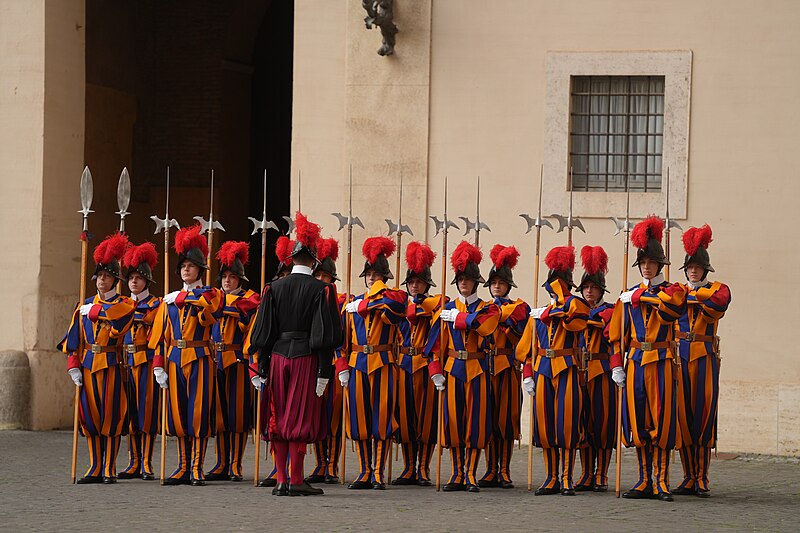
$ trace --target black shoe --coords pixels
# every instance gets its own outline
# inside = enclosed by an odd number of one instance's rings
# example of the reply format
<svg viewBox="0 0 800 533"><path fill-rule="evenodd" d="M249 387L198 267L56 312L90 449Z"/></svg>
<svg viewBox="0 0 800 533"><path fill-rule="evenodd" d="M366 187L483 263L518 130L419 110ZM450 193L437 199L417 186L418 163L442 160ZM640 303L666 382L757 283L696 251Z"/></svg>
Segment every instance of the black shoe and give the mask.
<svg viewBox="0 0 800 533"><path fill-rule="evenodd" d="M187 475L182 477L169 477L163 480L163 485L168 485L172 486L179 485L186 485L190 484L189 478Z"/></svg>
<svg viewBox="0 0 800 533"><path fill-rule="evenodd" d="M375 490L386 490L386 485L385 483L373 482L372 485L372 489Z"/></svg>
<svg viewBox="0 0 800 533"><path fill-rule="evenodd" d="M76 481L77 484L95 484L103 482L103 476L84 476Z"/></svg>
<svg viewBox="0 0 800 533"><path fill-rule="evenodd" d="M546 495L555 495L560 493L560 487L556 486L557 487L547 488L541 487L537 489L533 494L537 496Z"/></svg>
<svg viewBox="0 0 800 533"><path fill-rule="evenodd" d="M565 488L561 490L561 495L568 496L575 496L575 490L571 488Z"/></svg>
<svg viewBox="0 0 800 533"><path fill-rule="evenodd" d="M359 490L372 489L372 483L365 481L355 481L348 484L348 489L355 490Z"/></svg>
<svg viewBox="0 0 800 533"><path fill-rule="evenodd" d="M660 492L656 497L657 500L669 502L675 501L671 493L667 492Z"/></svg>
<svg viewBox="0 0 800 533"><path fill-rule="evenodd" d="M583 484L577 484L579 485L575 485L574 490L576 492L585 492L592 491L594 486L593 484L581 485Z"/></svg>
<svg viewBox="0 0 800 533"><path fill-rule="evenodd" d="M629 499L653 499L654 495L651 487L647 487L646 489L642 491L633 489L623 492L622 497Z"/></svg>
<svg viewBox="0 0 800 533"><path fill-rule="evenodd" d="M408 478L401 478L403 477L392 480L391 485L398 486L417 485L417 481L416 477Z"/></svg>
<svg viewBox="0 0 800 533"><path fill-rule="evenodd" d="M508 481L504 480L500 480L499 483L499 487L502 489L513 489L514 485L512 481L508 480Z"/></svg>
<svg viewBox="0 0 800 533"><path fill-rule="evenodd" d="M118 473L117 478L121 480L124 480L141 478L143 476L138 472L140 471L128 472L125 471Z"/></svg>
<svg viewBox="0 0 800 533"><path fill-rule="evenodd" d="M277 485L277 480L274 478L266 478L264 479L258 483L258 487L276 487Z"/></svg>
<svg viewBox="0 0 800 533"><path fill-rule="evenodd" d="M325 476L320 474L316 474L318 475L312 475L308 476L305 478L305 482L310 483L324 483L325 481Z"/></svg>
<svg viewBox="0 0 800 533"><path fill-rule="evenodd" d="M673 496L674 495L685 496L693 495L697 492L694 488L682 487L678 487L672 491Z"/></svg>
<svg viewBox="0 0 800 533"><path fill-rule="evenodd" d="M326 475L324 481L325 484L339 484L340 480L338 476L334 476Z"/></svg>
<svg viewBox="0 0 800 533"><path fill-rule="evenodd" d="M420 479L417 481L417 485L420 486L427 487L432 486L432 482L430 480L426 479Z"/></svg>
<svg viewBox="0 0 800 533"><path fill-rule="evenodd" d="M466 487L464 483L448 483L442 486L441 490L445 492L450 492L465 491Z"/></svg>
<svg viewBox="0 0 800 533"><path fill-rule="evenodd" d="M206 484L204 480L202 479L192 479L190 483L192 487L193 486L205 486Z"/></svg>
<svg viewBox="0 0 800 533"><path fill-rule="evenodd" d="M478 480L478 487L483 488L495 488L499 486L499 481L495 478L491 479L484 479Z"/></svg>
<svg viewBox="0 0 800 533"><path fill-rule="evenodd" d="M710 498L711 496L710 490L704 490L698 489L696 493L694 494L698 497L703 498ZM675 494L674 491L673 494Z"/></svg>
<svg viewBox="0 0 800 533"><path fill-rule="evenodd" d="M104 476L102 480L103 484L113 484L117 483L117 477L109 476Z"/></svg>
<svg viewBox="0 0 800 533"><path fill-rule="evenodd" d="M210 481L227 481L231 479L231 476L224 471L223 472L215 473L214 472L205 474L205 480Z"/></svg>
<svg viewBox="0 0 800 533"><path fill-rule="evenodd" d="M155 480L155 477L153 473L143 473L141 477L142 480L148 481Z"/></svg>
<svg viewBox="0 0 800 533"><path fill-rule="evenodd" d="M469 484L465 487L467 492L477 493L481 492L481 490L479 486L471 484Z"/></svg>
<svg viewBox="0 0 800 533"><path fill-rule="evenodd" d="M302 482L304 483L298 485L294 485L290 484L288 491L289 496L310 496L323 495L324 491L321 489L313 487L306 482Z"/></svg>
<svg viewBox="0 0 800 533"><path fill-rule="evenodd" d="M594 485L593 489L591 490L594 492L607 492L608 490L608 486L606 485Z"/></svg>
<svg viewBox="0 0 800 533"><path fill-rule="evenodd" d="M230 477L230 481L235 482L241 482L243 481L243 477L240 475L231 475Z"/></svg>
<svg viewBox="0 0 800 533"><path fill-rule="evenodd" d="M272 495L277 496L289 496L289 483L280 483L275 486L272 491Z"/></svg>

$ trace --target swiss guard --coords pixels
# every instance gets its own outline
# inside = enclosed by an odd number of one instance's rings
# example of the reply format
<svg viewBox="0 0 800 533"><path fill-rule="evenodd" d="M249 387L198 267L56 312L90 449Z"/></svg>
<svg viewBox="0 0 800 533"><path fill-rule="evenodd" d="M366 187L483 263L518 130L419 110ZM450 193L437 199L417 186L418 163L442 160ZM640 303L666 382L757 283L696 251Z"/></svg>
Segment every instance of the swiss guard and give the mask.
<svg viewBox="0 0 800 533"><path fill-rule="evenodd" d="M127 414L126 373L124 367L123 338L133 324L136 304L132 299L119 295L115 288L117 281L123 279L120 262L128 245L127 236L117 233L108 237L95 248L93 255L96 267L93 277L98 293L81 303L74 312L66 336L56 348L67 355L67 371L72 380L80 389L79 403L80 429L88 443L90 465L84 476L76 481L80 484L101 483L111 484L117 481L116 460L122 434L126 431Z"/></svg>
<svg viewBox="0 0 800 533"><path fill-rule="evenodd" d="M177 272L183 282L182 289L165 295L154 322L149 342L150 349L155 349L164 341L167 345L166 354L156 354L153 371L156 380L168 396L167 419L167 434L177 437L178 467L162 484L167 485L190 484L194 486L205 486L204 461L208 439L214 431L213 418L216 367L211 350L211 332L214 325L223 315L225 296L219 289L202 285L203 274L209 267L206 262L208 251L206 238L201 236L199 225L180 229L175 236L175 249L178 253Z"/></svg>
<svg viewBox="0 0 800 533"><path fill-rule="evenodd" d="M212 328L212 341L217 365L216 386L216 464L206 475L206 480L219 480L242 481L242 462L248 434L252 429L253 395L249 369L249 359L245 357L243 347L250 325L250 321L260 302L260 294L246 288L249 282L244 269L249 257L249 243L229 241L222 244L217 254L220 265L218 279L225 296L225 304L222 317Z"/></svg>
<svg viewBox="0 0 800 533"><path fill-rule="evenodd" d="M260 374L268 376L265 391L269 397L266 402L266 430L274 452L277 480L273 494L279 496L322 495L322 489L315 488L305 481L303 465L307 445L325 439L327 431L323 396L332 372L333 351L342 344L341 320L334 287L312 277L313 268L317 262L316 250L320 228L298 212L296 216L296 240L291 255L293 265L289 275L273 282L265 288L251 335L252 348L261 351L258 361Z"/></svg>
<svg viewBox="0 0 800 533"><path fill-rule="evenodd" d="M717 329L719 321L724 315L731 301L730 287L720 282L708 280L708 274L713 271L707 249L712 240L712 230L707 224L699 228L690 228L683 235L683 242L686 253L683 266L687 280L686 288L687 302L686 310L677 321L676 336L679 340L679 351L681 359L682 394L678 400L678 418L681 429L682 446L680 452L684 477L682 482L672 493L681 495L694 494L700 497L710 497L708 474L712 448L716 446L720 359L719 344Z"/></svg>
<svg viewBox="0 0 800 533"><path fill-rule="evenodd" d="M364 243L362 249L365 260L364 268L359 277L364 277L367 290L345 306L347 327L351 335L345 342L341 357L336 361L337 375L345 391L348 415L345 425L346 434L355 444L360 467L358 477L348 485L349 489L385 489L384 469L390 457L392 437L398 425L395 418L396 384L395 346L400 337L399 324L406 319L407 296L405 291L389 289L385 282L394 278L389 268L388 258L395 252L396 243L385 237L370 237Z"/></svg>
<svg viewBox="0 0 800 533"><path fill-rule="evenodd" d="M130 246L123 257L123 263L127 270L127 283L136 306L132 328L125 334L124 343L129 375L130 402L128 406L130 425L128 438L129 456L129 465L118 474L119 479L140 478L146 480L154 480L152 459L156 435L159 430L159 413L160 387L156 384L153 374L153 362L156 351L148 347L147 343L161 299L150 293L150 287L154 284L153 269L156 265L158 256L154 245L150 241L137 246Z"/></svg>
<svg viewBox="0 0 800 533"><path fill-rule="evenodd" d="M662 272L663 268L668 262L661 244L664 226L663 220L652 214L635 226L631 233L631 242L637 249L637 258L633 266L638 266L643 281L621 294L612 314L609 339L614 349L612 360L612 378L618 386L623 387L623 437L636 448L639 470L639 481L621 496L633 499L656 498L662 501L674 501L669 486L669 454L676 446L678 426L676 403L680 372L679 363L674 344L674 324L686 311L686 290L684 286L667 282ZM624 369L620 344L626 348Z"/></svg>
<svg viewBox="0 0 800 533"><path fill-rule="evenodd" d="M459 491L480 492L476 475L481 452L491 438L493 429L490 364L487 353L491 346L491 336L497 328L501 312L497 305L480 299L477 293L478 283L486 283L478 268L483 256L480 249L463 240L453 252L450 259L455 275L452 284L457 286L459 296L445 305L445 309L435 315L427 349L431 356L428 371L437 388L443 392L444 426L441 430L443 446L450 449L453 471L448 482L441 488L445 491ZM448 328L447 343L443 347L439 341L442 323Z"/></svg>
<svg viewBox="0 0 800 533"><path fill-rule="evenodd" d="M530 308L523 300L509 298L510 289L517 287L513 280L512 270L516 266L520 254L515 247L497 244L490 251L492 266L483 287L488 287L494 303L500 310L499 326L492 336L489 355L492 359L492 383L493 433L486 450L487 471L478 483L480 487L497 487L509 489L514 487L511 477L510 465L515 439L520 438L521 406L522 408L521 366L516 357L516 348L525 330L529 318Z"/></svg>
<svg viewBox="0 0 800 533"><path fill-rule="evenodd" d="M613 311L613 304L604 301L603 296L607 292L605 276L608 270L608 256L601 246L584 246L581 250L581 259L584 270L578 289L590 309L586 327L581 334L580 342L586 375L583 406L584 434L585 440L580 449L582 472L580 478L574 487L576 491L606 492L608 485L608 473L612 452L616 444L616 388L611 376L611 349L606 335Z"/></svg>

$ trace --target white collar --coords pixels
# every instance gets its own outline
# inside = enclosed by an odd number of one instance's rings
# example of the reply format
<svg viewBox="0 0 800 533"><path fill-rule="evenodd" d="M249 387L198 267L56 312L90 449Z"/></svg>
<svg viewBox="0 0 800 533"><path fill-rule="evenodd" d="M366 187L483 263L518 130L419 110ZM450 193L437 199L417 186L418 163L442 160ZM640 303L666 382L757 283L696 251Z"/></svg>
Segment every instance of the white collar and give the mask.
<svg viewBox="0 0 800 533"><path fill-rule="evenodd" d="M197 281L191 284L188 284L184 283L182 291L190 291L194 289L198 288L202 286L202 281L198 279Z"/></svg>
<svg viewBox="0 0 800 533"><path fill-rule="evenodd" d="M479 300L479 297L476 292L465 298L462 294L458 296L458 300L468 306L474 303Z"/></svg>
<svg viewBox="0 0 800 533"><path fill-rule="evenodd" d="M294 265L292 268L291 273L294 274L302 274L311 276L313 272L312 268L307 266L301 265Z"/></svg>
<svg viewBox="0 0 800 533"><path fill-rule="evenodd" d="M98 293L98 294L102 300L107 301L111 300L113 298L117 295L116 289L112 288L111 290L107 292L102 294Z"/></svg>
<svg viewBox="0 0 800 533"><path fill-rule="evenodd" d="M693 290L703 287L710 283L709 279L704 279L696 283L690 282L692 281L687 280L687 285Z"/></svg>
<svg viewBox="0 0 800 533"><path fill-rule="evenodd" d="M648 287L662 284L665 280L663 273L660 273L655 277L649 280L643 278L642 283L643 284Z"/></svg>
<svg viewBox="0 0 800 533"><path fill-rule="evenodd" d="M237 287L237 288L229 292L228 291L224 291L226 294L239 295L243 293L244 292L242 288L241 287Z"/></svg>
<svg viewBox="0 0 800 533"><path fill-rule="evenodd" d="M138 302L142 301L146 299L150 296L149 289L146 289L142 291L137 295L131 294L133 295L131 295L134 300Z"/></svg>

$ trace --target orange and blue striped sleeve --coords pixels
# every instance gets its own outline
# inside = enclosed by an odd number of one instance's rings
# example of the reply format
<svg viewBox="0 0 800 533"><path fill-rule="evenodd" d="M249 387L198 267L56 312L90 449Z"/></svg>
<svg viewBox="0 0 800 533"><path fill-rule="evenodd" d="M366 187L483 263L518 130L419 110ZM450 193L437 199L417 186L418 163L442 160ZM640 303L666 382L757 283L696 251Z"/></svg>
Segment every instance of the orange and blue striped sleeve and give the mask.
<svg viewBox="0 0 800 533"><path fill-rule="evenodd" d="M716 282L709 287L700 288L695 292L694 297L700 306L702 313L712 320L716 321L720 319L724 316L731 301L731 294L728 285Z"/></svg>

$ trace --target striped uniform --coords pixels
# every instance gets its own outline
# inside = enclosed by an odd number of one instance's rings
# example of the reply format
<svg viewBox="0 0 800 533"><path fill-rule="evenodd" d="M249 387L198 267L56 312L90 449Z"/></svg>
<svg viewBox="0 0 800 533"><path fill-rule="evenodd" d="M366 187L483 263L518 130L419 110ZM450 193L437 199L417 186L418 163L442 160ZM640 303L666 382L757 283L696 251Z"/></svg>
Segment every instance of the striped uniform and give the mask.
<svg viewBox="0 0 800 533"><path fill-rule="evenodd" d="M649 285L643 283L631 288L634 292L631 303L616 302L609 330L609 339L615 349L611 367L621 366L620 341L623 335L621 324L624 315L624 339L627 357L625 390L623 396L623 436L628 444L636 447L639 464L639 479L632 490L650 492L653 488L653 475L657 493L669 493L669 452L680 443L676 411L678 376L672 348L674 322L685 312L686 300L685 288L678 284L669 284L660 276Z"/></svg>
<svg viewBox="0 0 800 533"><path fill-rule="evenodd" d="M490 368L491 361L486 356L492 334L497 328L500 317L500 309L493 303L481 300L473 294L468 305L462 296L446 304L444 309L455 309L459 311L456 320L448 323L448 344L443 350L439 345L440 326L439 313L434 315L426 353L430 354L429 375L446 372L446 387L444 393L444 415L443 426L440 430L441 445L451 449L452 472L449 484L477 485L476 472L481 450L485 448L492 434L493 426Z"/></svg>
<svg viewBox="0 0 800 533"><path fill-rule="evenodd" d="M398 423L398 428L394 438L402 447L404 464L404 468L399 478L430 482L430 460L435 449L438 405L438 397L435 386L431 380L425 349L430 332L432 315L439 307L442 297L419 295L410 299L407 308L407 320L400 323L402 342L399 349L396 416Z"/></svg>
<svg viewBox="0 0 800 533"><path fill-rule="evenodd" d="M356 442L356 449L360 464L360 472L355 481L360 482L384 483L384 467L391 451L391 437L397 428L395 417L396 387L395 354L394 346L399 340L399 324L405 319L407 295L404 291L390 289L378 279L367 292L354 299L359 302L358 313L349 313L345 320L349 322L351 337L345 340L346 347L342 355L336 362L337 373L350 368L350 380L344 397L347 407L345 431L348 437ZM346 352L350 358L343 357Z"/></svg>
<svg viewBox="0 0 800 533"><path fill-rule="evenodd" d="M253 388L250 381L249 360L243 356L244 340L249 330L250 321L260 302L260 295L252 290L244 290L240 288L226 295L222 319L213 325L212 336L217 365L216 386L216 447L217 463L208 473L216 477L229 478L242 478L242 458L245 450L247 433L252 429L253 397Z"/></svg>
<svg viewBox="0 0 800 533"><path fill-rule="evenodd" d="M499 326L491 338L490 350L492 354L492 376L493 434L486 451L487 472L479 481L484 482L502 482L511 483L510 468L514 440L520 438L520 427L522 400L521 379L521 366L516 358L516 347L528 323L530 308L524 301L498 297L494 299L494 304L500 308Z"/></svg>
<svg viewBox="0 0 800 533"><path fill-rule="evenodd" d="M708 470L712 449L716 444L720 362L717 332L718 322L724 315L731 300L730 289L723 283L706 281L703 285L695 289L687 286L687 311L677 320L675 331L679 339L679 351L681 358L682 395L678 399L678 413L682 442L680 453L684 474L684 478L679 488L686 490L709 491Z"/></svg>
<svg viewBox="0 0 800 533"><path fill-rule="evenodd" d="M153 361L156 351L161 351L161 345L155 350L149 348L147 344L157 310L162 300L146 292L136 296L136 306L133 325L124 338L125 349L129 371L130 389L130 396L132 400L129 404L130 431L128 439L129 453L129 463L123 472L134 476L153 475L152 460L155 438L159 430L159 413L160 389L153 375Z"/></svg>
<svg viewBox="0 0 800 533"><path fill-rule="evenodd" d="M582 298L570 294L568 286L557 277L545 285L554 300L543 312L538 320L531 321L518 345L518 352L529 352L532 344L533 326L535 321L537 352L523 368L523 377L535 377L533 444L542 448L546 477L539 489L574 489L572 476L576 451L582 439L582 427L580 421L582 405L582 396L579 383L579 372L580 362L578 356L579 332L585 328L589 312L588 306ZM563 461L561 475L559 475L559 461Z"/></svg>
<svg viewBox="0 0 800 533"><path fill-rule="evenodd" d="M616 387L611 377L611 367L610 358L612 350L608 341L608 327L614 308L613 304L602 302L590 310L586 328L580 335L580 345L584 351L586 362L586 382L584 390L583 419L585 438L580 450L582 473L576 487L606 487L608 483L608 470L612 452L616 444Z"/></svg>
<svg viewBox="0 0 800 533"><path fill-rule="evenodd" d="M168 375L167 433L176 437L179 457L178 467L170 477L179 479L204 480L203 464L208 437L214 432L215 386L215 366L210 347L212 325L222 317L225 300L223 291L210 287L198 287L190 290L182 290L174 303L161 305L155 318L149 343L151 350L164 340L169 344L166 360L158 353L154 360L154 366L164 368Z"/></svg>
<svg viewBox="0 0 800 533"><path fill-rule="evenodd" d="M80 389L79 409L81 433L86 437L91 461L85 477L116 477L116 458L122 434L126 431L127 416L126 375L121 359L123 355L122 339L133 324L135 302L112 291L113 295L103 299L98 295L85 300L83 304L94 304L87 316L80 315L80 306L75 311L65 337L58 346L58 350L68 354L67 368L81 368L83 385Z"/></svg>

